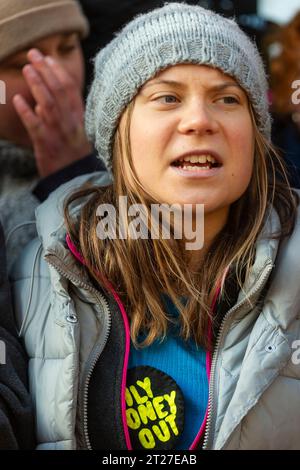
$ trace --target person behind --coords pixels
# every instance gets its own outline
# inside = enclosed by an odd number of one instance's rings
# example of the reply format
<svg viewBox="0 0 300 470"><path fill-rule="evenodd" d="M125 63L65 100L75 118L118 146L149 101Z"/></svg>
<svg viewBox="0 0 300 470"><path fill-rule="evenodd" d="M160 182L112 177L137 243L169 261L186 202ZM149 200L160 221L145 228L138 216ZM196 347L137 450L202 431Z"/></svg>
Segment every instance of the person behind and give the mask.
<svg viewBox="0 0 300 470"><path fill-rule="evenodd" d="M28 389L27 358L24 351L17 334L17 330L13 315L11 295L6 270L6 259L4 237L3 231L0 224L0 450L26 450L34 449L35 443L35 438L33 408Z"/></svg>
<svg viewBox="0 0 300 470"><path fill-rule="evenodd" d="M0 36L1 40L0 65L0 76L3 94L0 109L0 162L1 166L0 189L0 215L8 242L8 262L9 268L25 244L36 235L34 225L24 225L21 229L17 227L34 219L34 211L40 200L44 200L50 192L62 183L83 172L89 172L96 168L95 157L91 155L92 149L87 139L84 128L84 107L82 97L84 82L84 65L80 39L88 34L89 26L76 1L32 0L28 3L17 0L4 0L0 7Z"/></svg>
<svg viewBox="0 0 300 470"><path fill-rule="evenodd" d="M32 395L36 412L38 449L255 449L300 449L299 368L295 343L299 335L299 194L289 187L282 162L271 145L267 92L268 88L263 64L256 47L234 22L203 8L182 3L170 3L132 20L96 57L94 80L87 101L86 123L87 133L109 171L80 177L59 188L36 210L39 236L24 252L13 272L14 303L17 321L31 359L29 371ZM204 243L191 247L186 244L192 239L178 220L178 213L187 217L196 235L204 230ZM160 222L149 216L158 204L163 212ZM167 215L162 208L174 210L169 219L170 236L165 236ZM204 204L204 227L198 212Z"/></svg>
<svg viewBox="0 0 300 470"><path fill-rule="evenodd" d="M269 52L269 69L271 92L272 110L274 121L272 131L272 139L274 143L283 153L285 159L290 169L291 179L294 187L300 188L300 106L299 102L300 52L300 10L292 19L289 23L283 26L278 26L273 32L266 36L265 43L266 47Z"/></svg>

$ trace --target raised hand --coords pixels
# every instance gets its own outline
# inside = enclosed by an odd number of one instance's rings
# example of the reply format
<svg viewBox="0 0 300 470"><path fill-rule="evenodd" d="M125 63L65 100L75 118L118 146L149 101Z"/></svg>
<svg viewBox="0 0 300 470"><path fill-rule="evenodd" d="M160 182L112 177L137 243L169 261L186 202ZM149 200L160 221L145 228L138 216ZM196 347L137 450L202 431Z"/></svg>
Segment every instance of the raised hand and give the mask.
<svg viewBox="0 0 300 470"><path fill-rule="evenodd" d="M86 136L84 126L84 106L81 91L73 78L59 63L49 56L44 56L38 49L32 49L27 53L30 64L24 65L23 74L32 95L36 103L33 110L22 95L18 94L14 96L13 103L32 141L38 169L40 176L44 177L59 170L77 160L82 158L92 151Z"/></svg>

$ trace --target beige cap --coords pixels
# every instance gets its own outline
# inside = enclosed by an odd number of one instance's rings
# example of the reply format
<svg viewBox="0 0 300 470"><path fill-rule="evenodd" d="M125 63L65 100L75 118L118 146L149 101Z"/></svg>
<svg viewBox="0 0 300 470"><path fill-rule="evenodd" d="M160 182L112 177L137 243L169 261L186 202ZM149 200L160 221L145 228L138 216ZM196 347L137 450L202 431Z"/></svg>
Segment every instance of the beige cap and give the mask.
<svg viewBox="0 0 300 470"><path fill-rule="evenodd" d="M89 30L89 24L87 19L84 15L78 2L74 0L0 0L0 61L13 54L25 48L34 42L45 37L62 32L78 32L81 38L87 37Z"/></svg>

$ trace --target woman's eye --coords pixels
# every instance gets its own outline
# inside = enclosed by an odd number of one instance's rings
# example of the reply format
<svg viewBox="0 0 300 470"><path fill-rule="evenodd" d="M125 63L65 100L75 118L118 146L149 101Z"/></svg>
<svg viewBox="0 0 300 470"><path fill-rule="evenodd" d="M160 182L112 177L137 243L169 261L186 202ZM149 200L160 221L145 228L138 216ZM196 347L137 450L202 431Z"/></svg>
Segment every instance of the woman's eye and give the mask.
<svg viewBox="0 0 300 470"><path fill-rule="evenodd" d="M157 100L167 104L172 104L177 102L179 100L173 95L163 95L158 97Z"/></svg>
<svg viewBox="0 0 300 470"><path fill-rule="evenodd" d="M236 98L232 96L226 96L220 99L223 100L227 100L226 104L234 104L239 103L239 100Z"/></svg>
<svg viewBox="0 0 300 470"><path fill-rule="evenodd" d="M24 66L28 64L28 61L24 60L25 61L22 61L14 63L9 64L9 68L15 70L22 70Z"/></svg>
<svg viewBox="0 0 300 470"><path fill-rule="evenodd" d="M61 51L64 53L69 53L76 49L77 48L77 44L72 44L74 45L65 46L61 47Z"/></svg>

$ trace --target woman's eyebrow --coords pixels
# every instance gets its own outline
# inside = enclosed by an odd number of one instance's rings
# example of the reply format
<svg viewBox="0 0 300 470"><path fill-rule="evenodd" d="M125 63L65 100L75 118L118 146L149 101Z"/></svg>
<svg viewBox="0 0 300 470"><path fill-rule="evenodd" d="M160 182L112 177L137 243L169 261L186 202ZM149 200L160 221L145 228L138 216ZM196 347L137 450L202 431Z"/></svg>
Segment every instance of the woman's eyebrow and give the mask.
<svg viewBox="0 0 300 470"><path fill-rule="evenodd" d="M143 89L156 85L164 84L182 88L185 87L185 84L177 81L172 80L160 79L155 79L157 80L153 80L145 84L142 88Z"/></svg>
<svg viewBox="0 0 300 470"><path fill-rule="evenodd" d="M152 81L145 84L142 88L143 89L156 85L164 84L173 86L179 88L185 88L186 84L185 83L173 80L159 79L155 80L152 80ZM235 87L242 91L242 89L239 84L238 84L234 82L224 82L211 86L207 88L212 91L221 91L227 88L231 87Z"/></svg>
<svg viewBox="0 0 300 470"><path fill-rule="evenodd" d="M231 87L235 87L242 91L242 89L240 85L234 82L223 82L225 83L218 84L211 87L209 88L212 90L221 91L227 88Z"/></svg>

